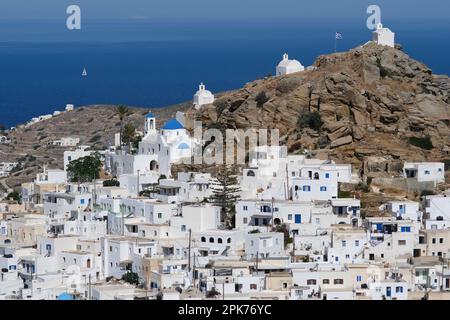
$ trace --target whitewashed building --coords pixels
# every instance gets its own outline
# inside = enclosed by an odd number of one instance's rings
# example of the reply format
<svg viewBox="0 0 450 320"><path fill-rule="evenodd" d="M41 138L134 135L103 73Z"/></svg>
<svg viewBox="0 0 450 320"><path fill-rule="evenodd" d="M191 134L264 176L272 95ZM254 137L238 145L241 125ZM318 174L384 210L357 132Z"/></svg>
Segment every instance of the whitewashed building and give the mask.
<svg viewBox="0 0 450 320"><path fill-rule="evenodd" d="M209 104L213 103L215 99L213 94L209 91L208 91L203 83L202 82L199 86L199 90L195 93L193 100L194 107L198 109L203 105Z"/></svg>
<svg viewBox="0 0 450 320"><path fill-rule="evenodd" d="M379 22L376 29L373 33L373 42L377 43L378 45L382 45L386 46L395 47L395 33L390 30L390 29L385 27L380 23Z"/></svg>
<svg viewBox="0 0 450 320"><path fill-rule="evenodd" d="M300 72L305 70L304 66L298 61L296 60L290 60L288 54L284 53L283 58L279 63L276 68L276 75L279 76L285 75L293 73Z"/></svg>

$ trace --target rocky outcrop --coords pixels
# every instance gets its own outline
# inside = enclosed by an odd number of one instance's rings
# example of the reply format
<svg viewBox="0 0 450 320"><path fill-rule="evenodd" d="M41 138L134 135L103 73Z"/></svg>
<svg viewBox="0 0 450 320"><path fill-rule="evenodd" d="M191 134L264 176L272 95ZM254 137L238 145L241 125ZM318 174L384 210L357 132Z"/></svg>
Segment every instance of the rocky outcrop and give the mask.
<svg viewBox="0 0 450 320"><path fill-rule="evenodd" d="M425 65L411 58L401 50L370 43L347 52L321 56L317 58L314 69L281 77L269 77L249 83L243 89L225 94L213 105L204 106L199 110L189 110L188 115L203 121L205 127L222 123L232 128L277 128L291 151L307 148L326 153L330 159L347 162L363 167L363 163L369 156L378 156L387 159L388 165L382 165L383 169L392 168L399 169L395 161L422 160L441 160L449 157L445 151L450 145L450 109L449 104L450 82L448 76L436 75ZM312 129L299 126L299 117L318 111L323 123L321 127ZM431 150L423 149L410 143L410 137L429 138L433 145ZM270 99L261 106L254 100L262 91Z"/></svg>

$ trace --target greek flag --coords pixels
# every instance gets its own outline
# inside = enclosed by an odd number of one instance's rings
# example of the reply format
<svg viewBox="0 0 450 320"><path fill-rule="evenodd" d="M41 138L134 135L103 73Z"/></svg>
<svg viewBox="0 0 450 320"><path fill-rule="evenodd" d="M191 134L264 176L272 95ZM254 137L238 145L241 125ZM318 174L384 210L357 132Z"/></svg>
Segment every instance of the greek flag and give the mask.
<svg viewBox="0 0 450 320"><path fill-rule="evenodd" d="M342 34L343 33L337 32L336 31L335 38L337 40L342 40L343 39Z"/></svg>

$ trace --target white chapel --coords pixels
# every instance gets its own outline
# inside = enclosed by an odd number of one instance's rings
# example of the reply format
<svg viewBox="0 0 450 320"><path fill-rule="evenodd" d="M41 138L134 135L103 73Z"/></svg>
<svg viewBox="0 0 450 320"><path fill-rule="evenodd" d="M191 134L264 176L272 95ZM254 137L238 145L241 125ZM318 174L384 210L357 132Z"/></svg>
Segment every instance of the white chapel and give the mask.
<svg viewBox="0 0 450 320"><path fill-rule="evenodd" d="M297 72L304 71L305 69L304 67L299 61L295 60L290 60L288 54L285 53L281 62L277 65L276 70L276 76L280 76L289 74Z"/></svg>

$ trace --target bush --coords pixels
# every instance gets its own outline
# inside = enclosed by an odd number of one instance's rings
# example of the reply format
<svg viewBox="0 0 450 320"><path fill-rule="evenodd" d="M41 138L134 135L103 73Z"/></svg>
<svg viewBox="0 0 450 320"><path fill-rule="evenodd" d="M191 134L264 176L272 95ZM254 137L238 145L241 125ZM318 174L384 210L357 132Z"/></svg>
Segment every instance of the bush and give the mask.
<svg viewBox="0 0 450 320"><path fill-rule="evenodd" d="M103 186L106 187L120 187L120 182L116 179L109 179L111 180L107 180L103 181Z"/></svg>
<svg viewBox="0 0 450 320"><path fill-rule="evenodd" d="M226 100L222 99L223 100L218 100L214 102L214 106L216 106L216 109L219 116L223 113L223 112L228 106L228 104Z"/></svg>
<svg viewBox="0 0 450 320"><path fill-rule="evenodd" d="M211 290L206 293L206 298L214 298L219 295L220 295L220 292L217 291L215 287L214 286Z"/></svg>
<svg viewBox="0 0 450 320"><path fill-rule="evenodd" d="M265 103L269 101L271 99L266 95L265 91L260 91L255 98L255 100L257 103L257 107L262 107Z"/></svg>
<svg viewBox="0 0 450 320"><path fill-rule="evenodd" d="M422 138L416 137L409 137L408 139L410 144L423 149L425 150L429 150L433 149L433 145L430 137L428 136Z"/></svg>
<svg viewBox="0 0 450 320"><path fill-rule="evenodd" d="M346 191L340 190L338 192L338 198L350 198L352 197L352 193L350 191Z"/></svg>
<svg viewBox="0 0 450 320"><path fill-rule="evenodd" d="M291 92L297 88L300 84L300 82L298 79L292 78L284 78L286 79L282 79L278 84L276 88L280 93L286 94Z"/></svg>
<svg viewBox="0 0 450 320"><path fill-rule="evenodd" d="M129 271L122 276L122 280L123 280L128 283L136 285L140 284L139 283L139 277L137 273L131 272Z"/></svg>
<svg viewBox="0 0 450 320"><path fill-rule="evenodd" d="M312 112L307 111L301 113L298 120L298 124L301 129L308 128L310 128L314 130L319 131L323 124L323 123L321 119L320 113L316 111Z"/></svg>
<svg viewBox="0 0 450 320"><path fill-rule="evenodd" d="M367 184L363 183L358 183L357 188L357 190L367 193L368 192L370 192L370 188Z"/></svg>
<svg viewBox="0 0 450 320"><path fill-rule="evenodd" d="M7 199L9 200L10 199L15 201L20 204L21 202L21 197L19 193L15 191L10 193L9 193L6 198Z"/></svg>

